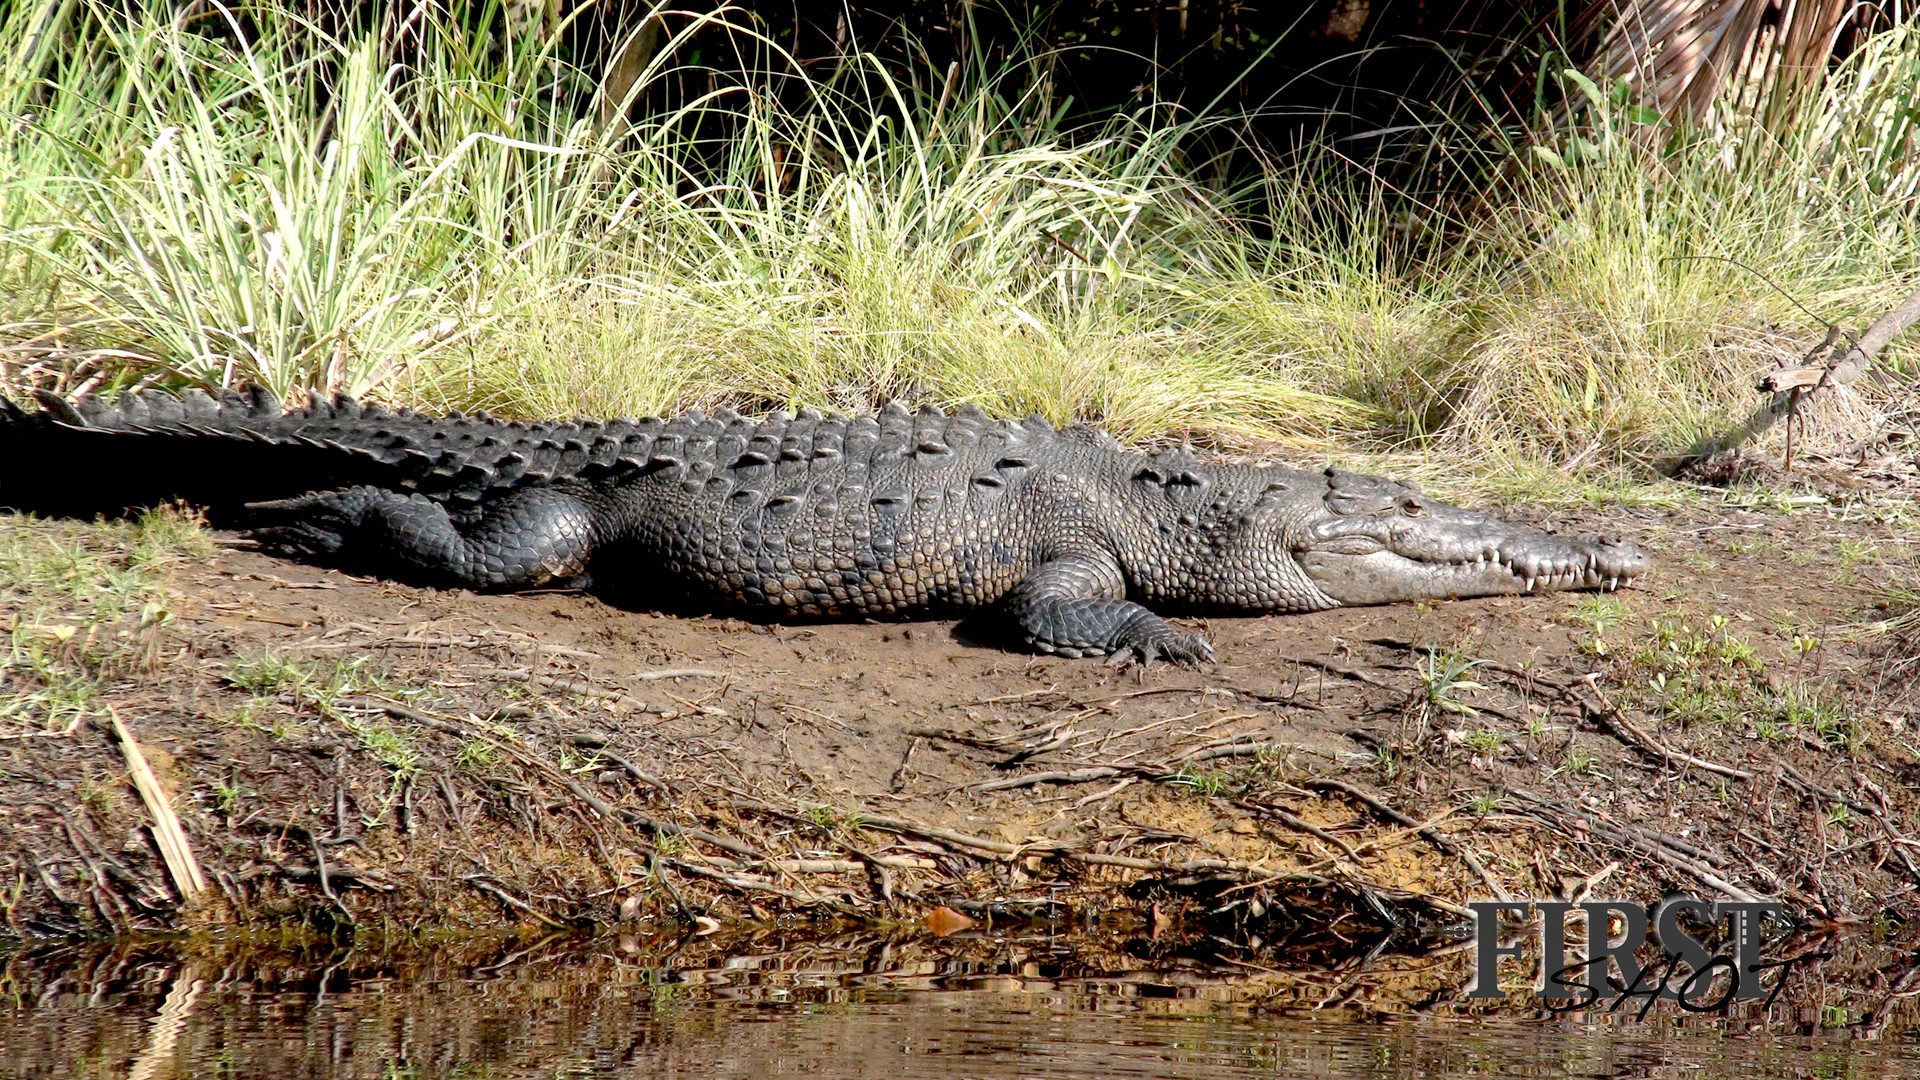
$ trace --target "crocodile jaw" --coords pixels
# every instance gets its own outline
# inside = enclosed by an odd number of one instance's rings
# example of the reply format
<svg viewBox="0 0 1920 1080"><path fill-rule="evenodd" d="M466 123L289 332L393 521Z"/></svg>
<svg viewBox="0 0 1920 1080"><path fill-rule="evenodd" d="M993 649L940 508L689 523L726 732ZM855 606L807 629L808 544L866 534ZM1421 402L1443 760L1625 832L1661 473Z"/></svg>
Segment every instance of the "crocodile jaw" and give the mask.
<svg viewBox="0 0 1920 1080"><path fill-rule="evenodd" d="M1634 580L1649 568L1652 559L1637 546L1614 538L1589 535L1559 537L1428 501L1424 507L1435 513L1419 518L1340 518L1314 526L1306 543L1293 551L1295 561L1321 591L1344 606L1575 589L1615 589Z"/></svg>

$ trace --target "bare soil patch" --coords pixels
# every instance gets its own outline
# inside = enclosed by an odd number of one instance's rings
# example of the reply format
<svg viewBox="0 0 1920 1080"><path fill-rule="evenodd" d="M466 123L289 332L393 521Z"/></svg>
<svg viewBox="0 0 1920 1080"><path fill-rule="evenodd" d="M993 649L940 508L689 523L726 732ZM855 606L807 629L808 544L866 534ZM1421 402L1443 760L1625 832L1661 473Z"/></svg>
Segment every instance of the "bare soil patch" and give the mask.
<svg viewBox="0 0 1920 1080"><path fill-rule="evenodd" d="M1007 652L956 623L781 625L625 611L570 593L483 595L418 589L273 559L230 537L164 577L169 619L132 635L138 662L103 666L97 692L61 723L9 716L0 741L0 869L7 931L19 939L232 926L334 933L346 928L682 926L726 936L801 920L919 926L938 906L988 925L1037 919L1101 928L1105 950L1251 971L1303 964L1350 979L1400 954L1451 957L1396 976L1395 1002L1458 1002L1463 982L1462 904L1488 898L1767 897L1788 905L1781 954L1842 940L1846 950L1787 1004L1864 1024L1912 989L1906 934L1920 855L1915 697L1885 640L1853 637L1909 563L1898 503L1867 497L1810 507L1769 496L1738 504L1521 517L1551 528L1624 532L1654 550L1660 563L1640 587L1613 596L1559 594L1201 622L1220 663L1142 671ZM184 904L106 719L109 708L128 726L169 797L210 888ZM105 526L9 519L10 543L119 544ZM15 596L0 625L66 650L58 617ZM17 663L2 691L20 695L33 678Z"/></svg>

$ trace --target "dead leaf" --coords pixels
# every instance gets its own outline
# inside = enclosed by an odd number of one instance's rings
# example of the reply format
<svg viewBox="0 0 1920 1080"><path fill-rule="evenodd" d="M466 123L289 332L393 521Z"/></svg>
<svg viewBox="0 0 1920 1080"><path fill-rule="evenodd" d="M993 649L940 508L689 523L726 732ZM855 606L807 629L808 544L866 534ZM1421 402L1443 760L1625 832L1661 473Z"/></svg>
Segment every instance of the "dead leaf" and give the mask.
<svg viewBox="0 0 1920 1080"><path fill-rule="evenodd" d="M926 929L937 936L947 936L978 925L977 921L942 904L928 912L924 918L923 923Z"/></svg>

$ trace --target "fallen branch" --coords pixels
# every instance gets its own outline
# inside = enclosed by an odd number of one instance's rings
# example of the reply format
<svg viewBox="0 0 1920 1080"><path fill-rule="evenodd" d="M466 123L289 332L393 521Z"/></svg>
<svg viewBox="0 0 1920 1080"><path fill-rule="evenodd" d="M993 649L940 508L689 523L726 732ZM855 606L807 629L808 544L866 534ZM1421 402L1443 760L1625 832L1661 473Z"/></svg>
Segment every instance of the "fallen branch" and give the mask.
<svg viewBox="0 0 1920 1080"><path fill-rule="evenodd" d="M1768 401L1739 426L1692 447L1674 470L1677 474L1715 455L1734 450L1760 436L1781 419L1792 414L1804 398L1821 390L1846 386L1870 370L1879 352L1895 337L1920 320L1920 291L1915 292L1874 324L1852 346L1842 349L1838 344L1839 333L1830 331L1827 342L1813 351L1813 355L1826 354L1823 360L1768 372L1755 389L1771 395Z"/></svg>
<svg viewBox="0 0 1920 1080"><path fill-rule="evenodd" d="M1589 717L1610 730L1624 743L1651 755L1743 781L1755 780L1754 773L1674 750L1633 723L1594 686L1588 682L1600 706L1571 695ZM1790 763L1783 761L1781 779L1804 794L1849 808L1884 822L1884 809L1817 783Z"/></svg>
<svg viewBox="0 0 1920 1080"><path fill-rule="evenodd" d="M636 712L659 712L659 709L621 692L602 689L582 679L572 679L536 673L525 669L488 669L476 673L508 681L530 682L561 693L569 693L618 705Z"/></svg>
<svg viewBox="0 0 1920 1080"><path fill-rule="evenodd" d="M655 789L665 798L672 798L672 792L669 786L661 779L640 769L635 763L605 748L604 744L592 745L581 741L582 737L577 736L572 739L575 745L588 746L600 757L613 764L618 766L632 778Z"/></svg>
<svg viewBox="0 0 1920 1080"><path fill-rule="evenodd" d="M924 825L906 820L862 815L860 821L863 826L918 836L955 846L1006 857L1043 852L1045 847L1033 845L1020 845L974 836L943 828Z"/></svg>
<svg viewBox="0 0 1920 1080"><path fill-rule="evenodd" d="M1050 783L1067 784L1090 782L1130 773L1143 774L1154 771L1136 766L1092 766L1073 770L1036 773L990 781L971 786L970 790L981 792L1016 789Z"/></svg>
<svg viewBox="0 0 1920 1080"><path fill-rule="evenodd" d="M688 827L644 816L628 810L623 816L627 822L652 830L657 834L668 834L681 836L714 846L753 861L765 861L767 857L745 843L703 830Z"/></svg>
<svg viewBox="0 0 1920 1080"><path fill-rule="evenodd" d="M710 859L704 864L721 871L750 871L756 867L762 867L788 874L834 874L862 872L874 865L895 869L932 870L940 867L933 859L913 856L889 856L873 855L866 859L787 858L783 859L765 859L750 863L724 859Z"/></svg>
<svg viewBox="0 0 1920 1080"><path fill-rule="evenodd" d="M1158 874L1190 875L1204 873L1233 874L1247 878L1249 886L1288 881L1322 888L1338 881L1316 873L1274 869L1260 864L1225 860L1166 861L1095 852L1053 840L1023 845L977 837L902 819L860 816L861 826L919 836L1004 862L1027 855L1097 866L1107 866ZM1464 918L1472 914L1466 907L1426 894L1379 887L1349 873L1353 884L1399 902L1418 903ZM756 879L736 877L717 870L675 862L675 866L742 888L752 888L788 894ZM738 799L731 804L736 809L762 813L793 820L805 820L800 814L768 804ZM893 860L878 860L890 865L899 865Z"/></svg>
<svg viewBox="0 0 1920 1080"><path fill-rule="evenodd" d="M1755 781L1755 773L1677 751L1652 736L1628 719L1589 679L1586 684L1598 703L1588 701L1568 687L1560 689L1563 695L1577 704L1585 716L1610 731L1626 746L1670 763L1680 763L1745 782ZM1912 842L1895 830L1882 807L1873 805L1817 783L1790 763L1781 761L1778 779L1810 798L1844 806L1867 816L1877 824L1895 849L1895 853L1911 877L1920 878L1920 869L1901 847ZM1687 852L1686 846L1663 837L1667 847Z"/></svg>
<svg viewBox="0 0 1920 1080"><path fill-rule="evenodd" d="M363 696L340 699L341 705L381 711L400 719L406 719L460 738L477 738L508 755L531 766L566 789L575 797L608 819L619 820L619 814L611 805L585 789L570 776L539 756L513 743L491 737L483 732L473 730L464 724L403 705L376 698Z"/></svg>

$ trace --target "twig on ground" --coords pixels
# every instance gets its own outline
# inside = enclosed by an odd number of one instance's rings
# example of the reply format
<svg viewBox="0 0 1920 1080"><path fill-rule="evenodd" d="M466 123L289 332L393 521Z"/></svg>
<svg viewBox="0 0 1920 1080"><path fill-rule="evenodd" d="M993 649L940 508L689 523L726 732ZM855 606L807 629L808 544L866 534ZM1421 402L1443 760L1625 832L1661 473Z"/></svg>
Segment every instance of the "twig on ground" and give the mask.
<svg viewBox="0 0 1920 1080"><path fill-rule="evenodd" d="M315 869L321 891L336 908L352 922L351 915L332 885L329 869L326 862L322 839L316 834L309 832L308 837L315 856Z"/></svg>
<svg viewBox="0 0 1920 1080"><path fill-rule="evenodd" d="M1138 781L1137 777L1130 777L1124 778L1111 787L1084 797L1074 803L1075 809L1080 809L1118 794Z"/></svg>
<svg viewBox="0 0 1920 1080"><path fill-rule="evenodd" d="M761 892L779 896L807 906L824 906L849 914L858 914L858 909L846 901L802 893L781 887L767 880L730 873L679 860L662 860L681 871L714 880L736 889Z"/></svg>
<svg viewBox="0 0 1920 1080"><path fill-rule="evenodd" d="M1313 667L1324 672L1379 688L1391 690L1398 690L1402 689L1358 669L1341 666L1330 661L1309 657L1291 657L1294 663Z"/></svg>
<svg viewBox="0 0 1920 1080"><path fill-rule="evenodd" d="M1035 853L1032 848L965 834L952 830L930 826L895 818L868 815L864 813L858 816L862 826L919 836L945 844L1000 857L1000 861L1024 853ZM732 808L776 816L798 822L811 822L805 815L773 805L752 800L736 799L731 804Z"/></svg>
<svg viewBox="0 0 1920 1080"><path fill-rule="evenodd" d="M1568 686L1562 693L1578 705L1586 716L1613 733L1631 748L1672 763L1688 765L1744 782L1755 781L1754 772L1724 765L1675 750L1650 735L1627 718L1598 688L1593 678L1583 681L1595 698L1589 702ZM1920 868L1899 845L1907 839L1892 828L1884 807L1853 798L1816 782L1784 759L1780 764L1781 779L1808 796L1845 806L1874 820L1894 845L1899 858L1911 877L1920 879Z"/></svg>
<svg viewBox="0 0 1920 1080"><path fill-rule="evenodd" d="M169 802L140 749L114 708L108 707L112 727L128 766L132 781L154 823L154 834L170 876L184 901L191 901L208 888L187 838Z"/></svg>
<svg viewBox="0 0 1920 1080"><path fill-rule="evenodd" d="M593 747L594 752L603 759L619 767L634 779L656 790L665 798L671 798L673 793L671 788L661 779L640 769L637 765L624 757L608 750L603 746Z"/></svg>
<svg viewBox="0 0 1920 1080"><path fill-rule="evenodd" d="M1294 830L1319 839L1336 847L1350 860L1357 862L1360 857L1358 851L1340 838L1312 824L1281 808L1268 804L1245 801L1235 801L1234 805L1263 817L1269 817Z"/></svg>
<svg viewBox="0 0 1920 1080"><path fill-rule="evenodd" d="M1597 721L1612 732L1630 747L1664 760L1688 765L1743 781L1754 778L1751 772L1724 765L1677 751L1651 736L1628 719L1599 689L1595 677L1583 681L1595 698L1591 703L1568 688L1563 692L1575 702L1590 719Z"/></svg>
<svg viewBox="0 0 1920 1080"><path fill-rule="evenodd" d="M1639 830L1621 823L1603 822L1591 815L1568 809L1530 792L1519 789L1509 789L1509 793L1534 808L1536 816L1548 821L1552 818L1577 822L1581 829L1617 844L1653 857L1687 873L1698 881L1740 902L1754 902L1762 898L1722 878L1711 866L1666 847L1658 839L1640 834Z"/></svg>
<svg viewBox="0 0 1920 1080"><path fill-rule="evenodd" d="M562 693L569 693L622 706L637 712L658 712L659 709L621 692L602 689L582 679L571 679L537 673L524 669L483 669L474 673L509 681L531 682Z"/></svg>
<svg viewBox="0 0 1920 1080"><path fill-rule="evenodd" d="M526 913L547 926L558 929L565 929L566 925L516 897L479 875L467 875L462 879L474 887L495 896L512 907Z"/></svg>
<svg viewBox="0 0 1920 1080"><path fill-rule="evenodd" d="M629 812L623 815L628 822L650 829L659 834L678 835L710 845L754 861L766 861L768 857L745 843L707 831L683 826Z"/></svg>
<svg viewBox="0 0 1920 1080"><path fill-rule="evenodd" d="M1170 763L1154 764L1111 763L1085 766L1077 769L1043 772L989 781L969 786L968 791L985 792L1022 788L1047 783L1081 783L1127 775L1163 782L1179 778L1183 771L1171 767ZM1274 743L1232 743L1195 750L1173 760L1179 764L1186 765L1227 757L1246 756L1278 748Z"/></svg>
<svg viewBox="0 0 1920 1080"><path fill-rule="evenodd" d="M1109 778L1127 773L1146 773L1155 771L1136 766L1091 766L1080 769L1035 773L989 781L970 786L970 790L981 792L1016 789L1050 783L1067 784L1087 782Z"/></svg>
<svg viewBox="0 0 1920 1080"><path fill-rule="evenodd" d="M1461 844L1430 826L1419 821L1390 806L1364 790L1337 780L1324 779L1307 782L1309 787L1339 792L1364 804L1377 813L1398 823L1413 828L1443 851L1456 856L1472 870L1493 893L1495 897L1503 901L1512 899L1505 889L1476 857Z"/></svg>
<svg viewBox="0 0 1920 1080"><path fill-rule="evenodd" d="M897 793L905 787L911 767L911 763L915 753L923 741L922 737L916 736L910 740L907 748L904 752L898 767L892 775L889 782L889 791Z"/></svg>

